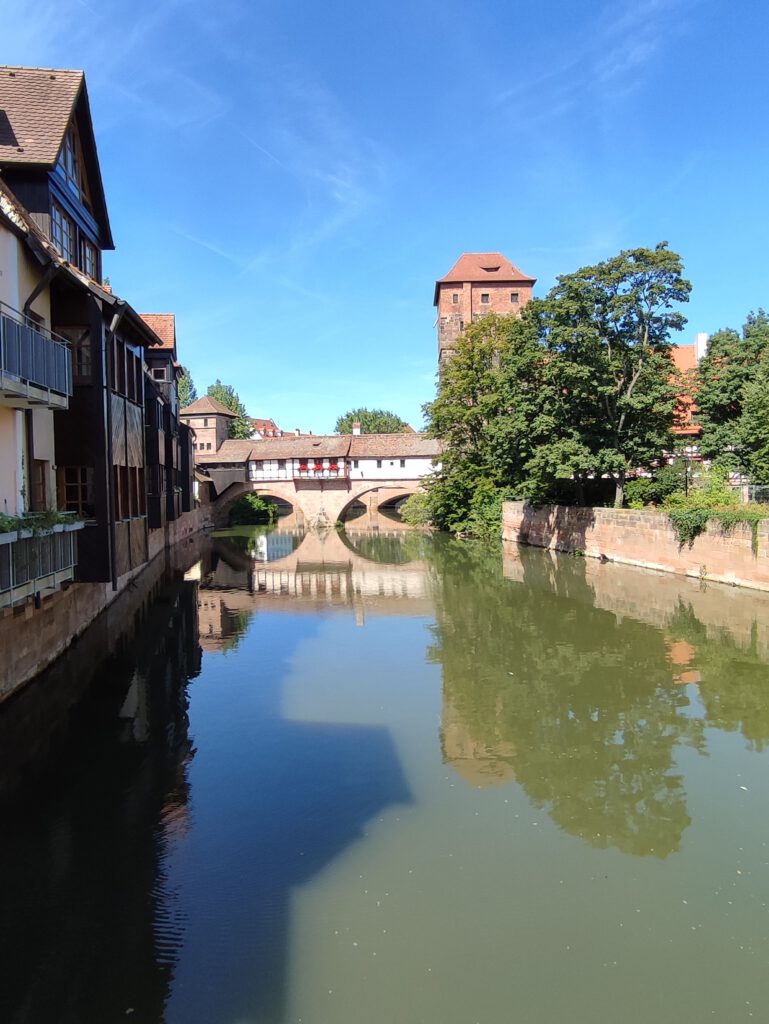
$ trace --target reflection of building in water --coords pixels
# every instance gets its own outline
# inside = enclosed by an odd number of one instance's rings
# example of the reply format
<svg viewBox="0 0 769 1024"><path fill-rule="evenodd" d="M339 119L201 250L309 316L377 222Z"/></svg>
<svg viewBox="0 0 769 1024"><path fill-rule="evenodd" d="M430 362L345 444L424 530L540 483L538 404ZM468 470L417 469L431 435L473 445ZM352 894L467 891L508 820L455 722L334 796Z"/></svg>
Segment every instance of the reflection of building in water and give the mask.
<svg viewBox="0 0 769 1024"><path fill-rule="evenodd" d="M441 731L441 744L444 761L448 764L467 782L475 787L486 787L513 781L515 777L515 770L512 763L515 752L513 744L500 737L480 737L474 732L459 709L444 696Z"/></svg>
<svg viewBox="0 0 769 1024"><path fill-rule="evenodd" d="M268 562L288 556L293 552L295 545L295 539L292 534L273 532L258 534L254 540L254 547L251 552L251 557L256 561Z"/></svg>
<svg viewBox="0 0 769 1024"><path fill-rule="evenodd" d="M48 767L34 790L17 792L13 806L18 809L12 829L0 829L0 877L9 880L2 893L4 929L0 929L0 956L5 969L0 994L0 1019L35 1024L63 1021L91 1024L125 1019L129 1010L136 1021L162 1020L184 929L164 880L163 861L168 846L187 834L188 798L187 766L193 754L188 734L186 682L199 671L200 652L197 644L196 583L165 580L149 604L139 601L132 615L128 592L122 606L128 629L118 636L111 632L112 654L95 658L89 630L44 676L21 694L21 700L4 708L3 722L22 734L43 722L52 691L72 687L81 695L58 724L54 757L52 741L37 752ZM96 619L94 637L103 641L103 627Z"/></svg>
<svg viewBox="0 0 769 1024"><path fill-rule="evenodd" d="M673 670L673 682L684 685L689 684L699 684L702 676L698 670L686 668L695 660L696 650L693 645L684 640L676 640L666 636L665 643L669 662Z"/></svg>
<svg viewBox="0 0 769 1024"><path fill-rule="evenodd" d="M378 562L359 553L353 544L334 530L326 534L306 533L298 545L295 535L276 532L256 536L246 548L235 542L242 539L224 535L215 538L210 562L197 571L202 583L197 599L201 648L208 651L226 651L243 633L250 615L258 611L287 612L315 611L320 608L351 612L359 625L363 625L367 615L432 615L434 611L431 576L424 561ZM400 530L386 535L356 533L357 541L367 540L367 555L383 551L389 559L403 553L408 540ZM289 551L284 557L274 557L282 547Z"/></svg>

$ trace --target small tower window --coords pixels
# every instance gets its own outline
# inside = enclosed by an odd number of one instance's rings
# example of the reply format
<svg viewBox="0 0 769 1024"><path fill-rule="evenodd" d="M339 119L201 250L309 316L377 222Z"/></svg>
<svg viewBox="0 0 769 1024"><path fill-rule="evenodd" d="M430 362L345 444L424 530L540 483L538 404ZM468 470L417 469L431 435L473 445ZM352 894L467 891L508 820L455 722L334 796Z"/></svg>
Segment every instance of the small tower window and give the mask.
<svg viewBox="0 0 769 1024"><path fill-rule="evenodd" d="M459 301L459 297L458 293L453 293L452 298L452 303L457 305Z"/></svg>
<svg viewBox="0 0 769 1024"><path fill-rule="evenodd" d="M488 304L489 302L489 293L482 293L481 296L481 303L484 304Z"/></svg>
<svg viewBox="0 0 769 1024"><path fill-rule="evenodd" d="M510 298L511 304L519 304L519 292L510 292Z"/></svg>

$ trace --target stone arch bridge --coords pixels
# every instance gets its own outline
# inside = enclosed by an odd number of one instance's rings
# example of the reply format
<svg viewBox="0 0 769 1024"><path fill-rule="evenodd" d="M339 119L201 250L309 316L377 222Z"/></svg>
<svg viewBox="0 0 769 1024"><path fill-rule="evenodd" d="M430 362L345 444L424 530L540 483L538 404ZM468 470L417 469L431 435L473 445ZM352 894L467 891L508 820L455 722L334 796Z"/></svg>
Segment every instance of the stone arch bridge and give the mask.
<svg viewBox="0 0 769 1024"><path fill-rule="evenodd" d="M232 506L243 494L252 493L289 503L304 525L334 524L357 500L363 504L368 514L375 514L382 506L406 497L420 490L426 477L434 470L439 451L438 442L422 434L409 434L320 436L312 435L256 441L225 441L217 452L199 456L197 465L210 481L213 519L218 526L226 524Z"/></svg>

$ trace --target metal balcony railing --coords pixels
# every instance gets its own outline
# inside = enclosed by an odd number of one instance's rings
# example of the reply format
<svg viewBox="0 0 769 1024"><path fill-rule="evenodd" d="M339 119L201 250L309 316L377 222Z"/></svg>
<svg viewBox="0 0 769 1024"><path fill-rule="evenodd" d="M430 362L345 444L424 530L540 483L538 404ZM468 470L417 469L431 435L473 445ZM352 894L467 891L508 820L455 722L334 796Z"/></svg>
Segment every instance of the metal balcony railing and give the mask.
<svg viewBox="0 0 769 1024"><path fill-rule="evenodd" d="M77 532L73 530L18 537L10 542L4 542L0 533L0 607L8 606L16 601L42 591L55 589L63 582L74 579L75 569L77 565Z"/></svg>
<svg viewBox="0 0 769 1024"><path fill-rule="evenodd" d="M4 376L16 379L23 385L32 386L67 397L72 396L72 359L68 342L46 329L29 323L21 313L0 302L0 371Z"/></svg>

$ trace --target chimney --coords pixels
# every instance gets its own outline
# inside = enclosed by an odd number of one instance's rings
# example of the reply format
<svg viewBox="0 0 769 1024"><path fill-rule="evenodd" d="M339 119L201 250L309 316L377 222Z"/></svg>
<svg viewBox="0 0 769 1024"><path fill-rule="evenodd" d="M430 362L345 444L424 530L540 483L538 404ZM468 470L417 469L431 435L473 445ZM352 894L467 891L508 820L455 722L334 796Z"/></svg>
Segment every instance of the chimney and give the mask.
<svg viewBox="0 0 769 1024"><path fill-rule="evenodd" d="M360 422L354 422L352 425L352 434L357 436L361 434L361 426Z"/></svg>
<svg viewBox="0 0 769 1024"><path fill-rule="evenodd" d="M698 332L695 337L695 350L697 363L707 355L709 340L709 334L705 332Z"/></svg>

